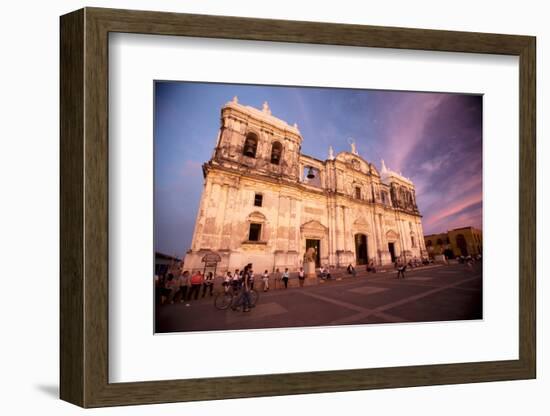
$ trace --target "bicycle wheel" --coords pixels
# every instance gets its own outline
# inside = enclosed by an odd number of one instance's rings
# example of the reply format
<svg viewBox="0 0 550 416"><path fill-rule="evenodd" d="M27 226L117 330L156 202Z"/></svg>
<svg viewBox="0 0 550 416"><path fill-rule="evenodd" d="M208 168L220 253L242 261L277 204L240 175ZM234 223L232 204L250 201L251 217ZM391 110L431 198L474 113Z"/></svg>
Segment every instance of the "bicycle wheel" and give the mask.
<svg viewBox="0 0 550 416"><path fill-rule="evenodd" d="M224 310L228 308L231 304L233 299L233 295L231 293L227 292L222 292L218 294L217 294L214 301L215 307L220 310Z"/></svg>
<svg viewBox="0 0 550 416"><path fill-rule="evenodd" d="M255 306L259 298L259 294L258 292L254 290L250 290L250 302L251 306Z"/></svg>

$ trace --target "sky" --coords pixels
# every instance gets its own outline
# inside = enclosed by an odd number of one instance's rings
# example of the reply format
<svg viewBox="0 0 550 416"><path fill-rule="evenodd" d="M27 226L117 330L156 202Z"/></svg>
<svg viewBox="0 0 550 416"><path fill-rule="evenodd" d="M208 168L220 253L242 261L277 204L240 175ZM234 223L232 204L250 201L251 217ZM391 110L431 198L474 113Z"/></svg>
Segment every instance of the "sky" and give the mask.
<svg viewBox="0 0 550 416"><path fill-rule="evenodd" d="M211 159L219 128L221 107L237 95L240 104L261 108L264 101L268 102L273 115L291 124L297 124L303 138L302 153L323 160L327 159L329 145L337 153L351 150L347 139L354 138L360 156L380 169L382 158L389 169L400 172L414 182L425 235L442 232L464 226L482 227L482 96L476 95L348 89L265 86L229 84L175 82L164 81L155 83L154 135L155 189L155 251L182 257L190 246L203 185L202 164Z"/></svg>

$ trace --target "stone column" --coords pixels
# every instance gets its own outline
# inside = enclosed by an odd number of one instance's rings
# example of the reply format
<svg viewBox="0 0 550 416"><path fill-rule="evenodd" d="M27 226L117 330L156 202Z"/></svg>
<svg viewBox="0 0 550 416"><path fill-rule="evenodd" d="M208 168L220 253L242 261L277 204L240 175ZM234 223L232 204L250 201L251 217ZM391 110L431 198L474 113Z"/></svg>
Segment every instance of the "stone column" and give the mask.
<svg viewBox="0 0 550 416"><path fill-rule="evenodd" d="M288 246L286 256L286 264L291 270L295 270L300 265L298 260L299 256L298 249L299 245L296 238L299 238L299 227L296 223L296 219L298 207L298 201L291 197L289 200L288 227Z"/></svg>
<svg viewBox="0 0 550 416"><path fill-rule="evenodd" d="M192 242L192 250L195 251L199 250L201 245L202 239L202 235L208 206L210 198L210 194L212 189L212 182L207 177L206 181L201 198L197 215L193 237Z"/></svg>
<svg viewBox="0 0 550 416"><path fill-rule="evenodd" d="M225 214L224 234L227 240L227 244L223 245L223 243L221 248L231 250L236 248L238 243L235 237L235 224L236 220L235 217L237 202L236 200L238 192L238 188L231 186L228 188L227 207Z"/></svg>
<svg viewBox="0 0 550 416"><path fill-rule="evenodd" d="M221 224L219 220L222 213L222 207L220 203L223 197L222 194L222 185L218 183L214 183L212 187L212 197L210 200L209 208L208 209L207 220L212 223L213 227L208 233L211 237L211 243L208 248L216 251L219 247L219 243L221 234Z"/></svg>
<svg viewBox="0 0 550 416"><path fill-rule="evenodd" d="M339 263L343 263L343 252L345 248L344 245L344 229L343 216L342 211L339 205L337 200L335 200L334 204L335 224L336 222L335 233L336 240L335 248L335 252L337 261L335 262L338 267L342 265Z"/></svg>
<svg viewBox="0 0 550 416"><path fill-rule="evenodd" d="M377 216L380 233L380 239L381 245L384 249L385 252L387 249L387 242L386 237L384 231L385 231L384 226L384 222L382 214L378 214Z"/></svg>
<svg viewBox="0 0 550 416"><path fill-rule="evenodd" d="M379 262L379 258L378 254L380 246L379 241L376 219L374 213L369 209L370 215L369 228L367 237L368 253L368 260L374 260L376 264Z"/></svg>
<svg viewBox="0 0 550 416"><path fill-rule="evenodd" d="M384 222L382 214L378 214L378 219L380 230L380 236L382 248L381 253L381 258L382 264L391 264L391 254L389 251L389 247L388 242L386 238L385 230L384 226Z"/></svg>
<svg viewBox="0 0 550 416"><path fill-rule="evenodd" d="M289 214L289 198L286 196L279 195L278 227L277 232L277 250L284 251L288 250L288 219L284 217ZM283 226L286 232L281 230Z"/></svg>
<svg viewBox="0 0 550 416"><path fill-rule="evenodd" d="M295 216L294 221L295 235L295 249L298 253L298 257L302 256L302 251L305 250L305 247L302 248L301 244L302 240L301 231L301 223L302 203L301 199L295 199Z"/></svg>
<svg viewBox="0 0 550 416"><path fill-rule="evenodd" d="M355 252L353 231L352 229L350 208L342 206L344 216L345 230L344 239L345 251L346 249L345 261L346 265L355 260L351 253Z"/></svg>
<svg viewBox="0 0 550 416"><path fill-rule="evenodd" d="M336 259L335 255L336 249L336 216L334 208L334 202L333 197L329 196L327 199L327 219L328 231L327 235L328 241L328 251L329 263L332 265L336 264Z"/></svg>
<svg viewBox="0 0 550 416"><path fill-rule="evenodd" d="M345 252L349 251L349 235L348 220L348 216L346 211L346 207L342 205L341 208L342 212L343 232L343 244Z"/></svg>
<svg viewBox="0 0 550 416"><path fill-rule="evenodd" d="M338 243L338 218L336 200L333 196L330 201L330 214L332 226L331 235L332 243L331 247L333 259L332 257L332 264L335 265L337 264L337 250L339 250Z"/></svg>
<svg viewBox="0 0 550 416"><path fill-rule="evenodd" d="M382 249L381 234L380 226L378 222L378 214L375 213L371 211L372 224L373 226L371 227L373 231L374 235L375 245L375 250L377 263L381 261L381 253Z"/></svg>
<svg viewBox="0 0 550 416"><path fill-rule="evenodd" d="M422 251L427 251L426 248L423 234L421 222L417 220L416 225L417 234L419 241L419 247L421 251L421 255L422 253Z"/></svg>
<svg viewBox="0 0 550 416"><path fill-rule="evenodd" d="M336 251L340 251L344 250L343 236L344 228L343 222L342 219L342 213L340 207L337 202L338 201L335 201L334 210L335 208L336 226L335 234L336 236Z"/></svg>
<svg viewBox="0 0 550 416"><path fill-rule="evenodd" d="M216 226L219 230L218 241L216 245L216 249L221 249L224 244L224 235L225 221L227 210L228 188L230 187L226 184L221 185L221 192L218 209L218 214L216 218Z"/></svg>
<svg viewBox="0 0 550 416"><path fill-rule="evenodd" d="M403 220L399 219L398 222L400 229L401 241L402 247L402 251L410 250L409 249L410 244L409 246L410 233L406 232L406 228L404 224Z"/></svg>
<svg viewBox="0 0 550 416"><path fill-rule="evenodd" d="M402 253L405 249L403 241L403 233L401 225L401 221L399 217L396 215L395 222L396 220L396 228L397 232L399 235L399 251L398 253L396 249L396 256L401 257L403 253Z"/></svg>

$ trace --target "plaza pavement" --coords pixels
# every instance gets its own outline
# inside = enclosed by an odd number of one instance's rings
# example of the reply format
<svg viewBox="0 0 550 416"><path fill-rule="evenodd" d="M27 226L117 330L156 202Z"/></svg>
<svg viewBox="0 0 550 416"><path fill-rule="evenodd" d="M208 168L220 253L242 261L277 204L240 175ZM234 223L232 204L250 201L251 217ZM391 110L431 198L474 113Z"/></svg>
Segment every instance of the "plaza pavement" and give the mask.
<svg viewBox="0 0 550 416"><path fill-rule="evenodd" d="M482 319L482 272L480 263L476 263L471 270L460 264L427 266L407 271L405 279L396 279L396 271L374 274L358 273L357 277L347 277L302 288L298 287L261 292L257 306L248 313L230 310L220 311L214 307L214 298L208 296L187 302L162 305L157 308L157 332L174 332L293 327L412 322ZM258 281L255 288L261 287Z"/></svg>

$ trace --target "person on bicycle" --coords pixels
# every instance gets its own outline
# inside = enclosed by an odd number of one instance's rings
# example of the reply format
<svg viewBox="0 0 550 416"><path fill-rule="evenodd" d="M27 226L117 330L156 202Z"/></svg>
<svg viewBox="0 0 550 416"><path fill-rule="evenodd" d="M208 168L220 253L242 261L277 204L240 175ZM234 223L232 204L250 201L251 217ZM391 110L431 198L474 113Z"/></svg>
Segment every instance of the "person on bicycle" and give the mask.
<svg viewBox="0 0 550 416"><path fill-rule="evenodd" d="M232 277L232 281L231 283L235 291L238 290L238 289L240 285L240 278L239 269L235 269L235 271Z"/></svg>
<svg viewBox="0 0 550 416"><path fill-rule="evenodd" d="M228 291L231 284L232 278L231 272L227 271L226 275L222 284L223 287L225 292L227 292Z"/></svg>

